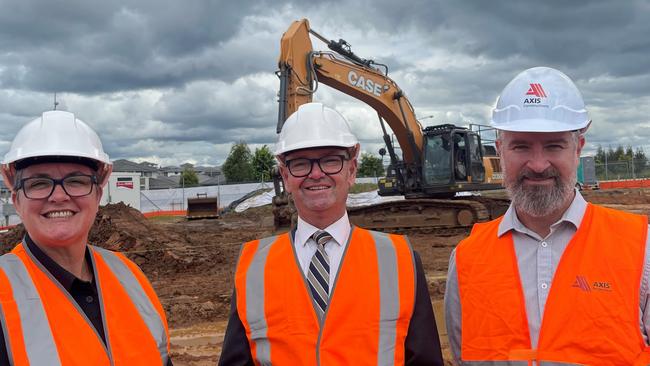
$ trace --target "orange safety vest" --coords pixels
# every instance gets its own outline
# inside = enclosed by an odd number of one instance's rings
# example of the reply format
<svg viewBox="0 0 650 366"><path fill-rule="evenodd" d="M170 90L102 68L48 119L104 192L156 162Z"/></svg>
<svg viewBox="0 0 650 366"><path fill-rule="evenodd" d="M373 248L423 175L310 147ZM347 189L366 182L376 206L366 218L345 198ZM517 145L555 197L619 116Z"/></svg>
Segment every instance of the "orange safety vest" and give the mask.
<svg viewBox="0 0 650 366"><path fill-rule="evenodd" d="M113 366L128 365L166 365L169 355L169 339L166 318L162 307L149 282L137 266L122 255L89 245L103 320L107 345L105 346L93 325L70 295L37 260L25 245L19 244L11 252L0 257L0 321L3 325L9 357L15 366L40 365L109 365Z"/></svg>
<svg viewBox="0 0 650 366"><path fill-rule="evenodd" d="M235 276L236 297L238 314L245 328L253 358L258 365L404 365L404 345L415 302L415 268L412 250L403 236L374 232L354 227L342 260L337 278L333 286L323 324L319 323L306 279L301 269L289 234L249 242L243 245Z"/></svg>
<svg viewBox="0 0 650 366"><path fill-rule="evenodd" d="M497 233L501 219L475 225L470 236L459 244L456 250L456 260L462 316L461 360L466 361L482 361L481 365L530 365L533 360L541 365L650 365L650 348L646 346L640 332L639 315L639 295L645 250L648 222L648 218L588 204L583 220L561 258L552 283L542 320L537 349L531 347L524 297L511 232L498 238Z"/></svg>

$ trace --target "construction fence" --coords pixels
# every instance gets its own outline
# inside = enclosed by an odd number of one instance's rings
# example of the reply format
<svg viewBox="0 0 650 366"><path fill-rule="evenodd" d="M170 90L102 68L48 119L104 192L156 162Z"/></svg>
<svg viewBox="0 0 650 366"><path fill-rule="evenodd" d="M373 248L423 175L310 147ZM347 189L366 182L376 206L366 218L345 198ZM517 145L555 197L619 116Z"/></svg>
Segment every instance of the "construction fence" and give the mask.
<svg viewBox="0 0 650 366"><path fill-rule="evenodd" d="M596 163L595 166L596 176L598 181L623 180L629 179L650 178L650 167L645 159L641 160L629 159L631 160L608 161L604 163Z"/></svg>

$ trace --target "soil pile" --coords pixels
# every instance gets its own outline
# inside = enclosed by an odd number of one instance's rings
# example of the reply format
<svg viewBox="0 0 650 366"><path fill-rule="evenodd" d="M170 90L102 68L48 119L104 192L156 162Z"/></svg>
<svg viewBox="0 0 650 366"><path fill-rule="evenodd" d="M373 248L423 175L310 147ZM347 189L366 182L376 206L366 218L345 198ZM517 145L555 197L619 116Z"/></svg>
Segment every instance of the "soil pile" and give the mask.
<svg viewBox="0 0 650 366"><path fill-rule="evenodd" d="M89 243L111 250L123 252L141 267L145 273L157 275L161 268L173 271L180 267L184 267L182 260L171 253L169 243L176 240L162 230L157 226L149 221L137 210L121 202L100 207L89 236ZM4 234L0 234L0 240L2 253L10 251L15 245L21 241L25 233L24 225L19 224Z"/></svg>

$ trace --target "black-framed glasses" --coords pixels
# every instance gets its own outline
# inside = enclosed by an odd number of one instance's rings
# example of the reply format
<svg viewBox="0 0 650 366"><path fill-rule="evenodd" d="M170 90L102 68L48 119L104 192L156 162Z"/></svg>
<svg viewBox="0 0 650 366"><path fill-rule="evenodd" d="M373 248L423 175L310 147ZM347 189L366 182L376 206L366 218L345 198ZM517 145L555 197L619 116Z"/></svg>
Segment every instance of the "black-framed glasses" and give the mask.
<svg viewBox="0 0 650 366"><path fill-rule="evenodd" d="M329 175L337 174L342 170L344 161L349 159L348 157L340 155L329 155L319 158L312 159L306 158L298 158L285 161L285 163L291 175L297 178L306 177L311 173L314 163L317 162L322 172Z"/></svg>
<svg viewBox="0 0 650 366"><path fill-rule="evenodd" d="M44 199L49 198L54 191L56 185L61 185L66 194L71 197L82 197L88 195L92 192L93 186L98 183L96 176L79 174L65 177L61 179L56 179L48 177L33 177L20 179L19 183L15 190L22 189L26 198L32 199Z"/></svg>

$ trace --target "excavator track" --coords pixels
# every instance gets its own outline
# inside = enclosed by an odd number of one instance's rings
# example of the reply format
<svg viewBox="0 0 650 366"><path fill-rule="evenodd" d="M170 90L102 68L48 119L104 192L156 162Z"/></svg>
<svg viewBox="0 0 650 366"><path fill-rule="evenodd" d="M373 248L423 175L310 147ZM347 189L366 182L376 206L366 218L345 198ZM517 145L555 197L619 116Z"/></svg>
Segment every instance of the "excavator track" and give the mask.
<svg viewBox="0 0 650 366"><path fill-rule="evenodd" d="M487 221L491 218L490 213L485 205L480 202L472 200L419 199L408 199L410 200L394 201L348 209L348 214L352 223L363 228L388 232L404 233L416 231L421 232L433 232L437 233L463 231L471 227L474 223Z"/></svg>
<svg viewBox="0 0 650 366"><path fill-rule="evenodd" d="M403 234L416 233L428 233L443 236L449 236L467 233L475 223L488 221L504 214L509 204L509 200L500 198L492 198L477 196L472 196L459 199L411 199L387 202L365 206L348 208L348 216L353 224L367 229L386 232ZM286 199L274 201L274 212L276 219L276 230L281 230L295 224L295 208ZM281 222L277 217L282 217Z"/></svg>

